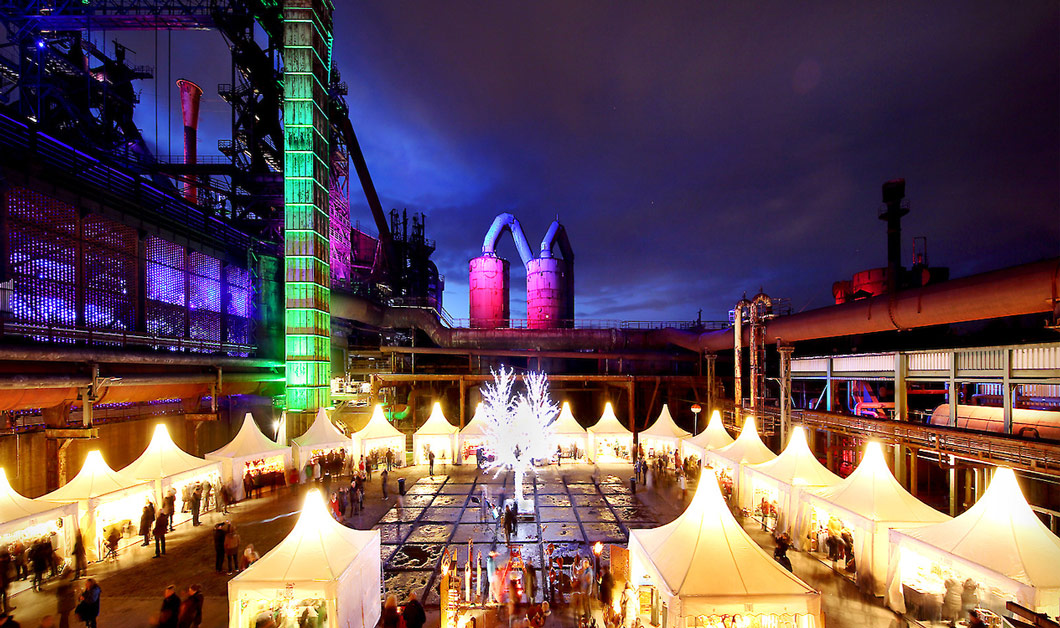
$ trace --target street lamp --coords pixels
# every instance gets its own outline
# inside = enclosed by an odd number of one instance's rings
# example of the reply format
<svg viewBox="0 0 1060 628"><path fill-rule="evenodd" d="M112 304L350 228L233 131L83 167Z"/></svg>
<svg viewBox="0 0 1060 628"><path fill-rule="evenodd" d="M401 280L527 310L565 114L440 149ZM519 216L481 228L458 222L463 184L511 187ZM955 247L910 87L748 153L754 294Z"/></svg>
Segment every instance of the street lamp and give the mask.
<svg viewBox="0 0 1060 628"><path fill-rule="evenodd" d="M595 576L594 580L597 584L597 592L599 592L600 574L600 557L603 550L603 544L598 540L592 547L592 552L594 556L595 570Z"/></svg>
<svg viewBox="0 0 1060 628"><path fill-rule="evenodd" d="M702 410L702 407L698 403L691 406L691 412L695 415L693 434L695 436L698 432L698 417Z"/></svg>

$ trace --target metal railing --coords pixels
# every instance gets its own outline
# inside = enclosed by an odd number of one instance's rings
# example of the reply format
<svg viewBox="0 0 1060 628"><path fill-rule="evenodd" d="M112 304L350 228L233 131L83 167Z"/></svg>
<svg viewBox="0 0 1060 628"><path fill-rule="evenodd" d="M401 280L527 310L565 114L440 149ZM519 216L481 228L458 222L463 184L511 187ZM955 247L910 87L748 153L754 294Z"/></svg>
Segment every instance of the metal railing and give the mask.
<svg viewBox="0 0 1060 628"><path fill-rule="evenodd" d="M12 336L56 344L74 344L79 343L99 346L132 347L215 354L243 356L253 355L258 347L254 345L240 344L209 340L166 337L142 333L84 329L50 325L9 322L1 322L0 331L4 337Z"/></svg>
<svg viewBox="0 0 1060 628"><path fill-rule="evenodd" d="M648 330L675 329L686 331L707 331L727 328L728 324L722 321L696 321L632 320L581 318L573 319L559 319L553 322L548 328L580 329L593 329ZM527 318L499 319L502 324L496 327L502 329L526 329L545 328L540 321L533 321ZM449 318L445 320L451 328L493 328L495 327L472 326L470 318Z"/></svg>

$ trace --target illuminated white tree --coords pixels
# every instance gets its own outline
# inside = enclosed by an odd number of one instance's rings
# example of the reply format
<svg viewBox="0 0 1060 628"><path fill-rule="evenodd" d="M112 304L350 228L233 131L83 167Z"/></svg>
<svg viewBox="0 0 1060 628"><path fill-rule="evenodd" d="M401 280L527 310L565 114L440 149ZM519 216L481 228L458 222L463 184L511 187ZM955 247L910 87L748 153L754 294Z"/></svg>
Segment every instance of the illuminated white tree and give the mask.
<svg viewBox="0 0 1060 628"><path fill-rule="evenodd" d="M512 393L515 377L513 370L503 367L498 371L493 371L494 382L483 385L481 389L483 400L482 408L487 442L494 456L494 460L486 465L497 470L512 469L515 474L515 498L517 503L523 499L522 481L527 468L532 468L534 459L547 459L555 452L554 427L553 423L560 409L550 398L546 374L539 371L524 375L525 393L517 396Z"/></svg>

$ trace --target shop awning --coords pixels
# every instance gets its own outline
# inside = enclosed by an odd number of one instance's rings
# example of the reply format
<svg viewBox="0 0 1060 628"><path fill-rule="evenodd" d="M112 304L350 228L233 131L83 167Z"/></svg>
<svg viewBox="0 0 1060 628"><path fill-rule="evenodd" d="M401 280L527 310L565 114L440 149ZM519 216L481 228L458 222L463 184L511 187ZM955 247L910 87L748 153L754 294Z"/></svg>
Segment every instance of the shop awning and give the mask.
<svg viewBox="0 0 1060 628"><path fill-rule="evenodd" d="M88 454L82 468L75 477L63 486L50 493L44 495L40 499L46 501L65 503L72 503L90 499L142 485L146 488L150 488L150 484L141 480L113 470L105 462L99 450L92 450Z"/></svg>
<svg viewBox="0 0 1060 628"><path fill-rule="evenodd" d="M222 447L205 455L207 459L238 458L247 458L256 456L265 457L290 453L290 448L277 443L261 432L251 413L248 412L238 433L231 441Z"/></svg>
<svg viewBox="0 0 1060 628"><path fill-rule="evenodd" d="M63 516L76 516L77 506L73 503L58 505L54 503L27 498L18 493L10 484L5 469L0 468L0 533L17 529L47 519L56 519Z"/></svg>
<svg viewBox="0 0 1060 628"><path fill-rule="evenodd" d="M632 432L622 425L615 415L612 405L609 401L605 406L602 416L595 425L589 427L587 430L591 435L604 437L625 436L632 436Z"/></svg>
<svg viewBox="0 0 1060 628"><path fill-rule="evenodd" d="M734 440L723 425L719 411L715 410L711 415L708 425L704 431L683 441L683 446L691 446L702 452L709 450L719 449L732 444Z"/></svg>
<svg viewBox="0 0 1060 628"><path fill-rule="evenodd" d="M677 426L672 417L667 404L663 404L662 409L659 416L653 424L644 430L640 432L641 437L650 438L681 439L691 437L691 434Z"/></svg>
<svg viewBox="0 0 1060 628"><path fill-rule="evenodd" d="M345 434L334 425L324 409L319 409L314 421L303 434L292 439L292 444L304 450L319 448L332 448L345 447L351 444L350 437Z"/></svg>
<svg viewBox="0 0 1060 628"><path fill-rule="evenodd" d="M782 453L772 460L757 464L751 464L746 467L747 471L764 475L784 484L799 487L823 487L835 485L843 479L830 471L820 463L809 449L804 428L800 426L796 426L786 447Z"/></svg>
<svg viewBox="0 0 1060 628"><path fill-rule="evenodd" d="M414 436L451 436L461 431L457 427L452 425L445 417L439 402L435 402L430 415L425 423L415 432Z"/></svg>
<svg viewBox="0 0 1060 628"><path fill-rule="evenodd" d="M748 416L738 437L733 443L719 449L709 451L709 456L723 458L738 466L746 464L758 464L772 460L777 457L761 440L757 432L756 424L754 416Z"/></svg>
<svg viewBox="0 0 1060 628"><path fill-rule="evenodd" d="M122 474L142 480L158 480L198 469L206 469L210 467L217 467L218 463L205 460L187 453L177 446L172 439L165 424L161 423L156 425L152 439L145 451L135 460L121 470Z"/></svg>

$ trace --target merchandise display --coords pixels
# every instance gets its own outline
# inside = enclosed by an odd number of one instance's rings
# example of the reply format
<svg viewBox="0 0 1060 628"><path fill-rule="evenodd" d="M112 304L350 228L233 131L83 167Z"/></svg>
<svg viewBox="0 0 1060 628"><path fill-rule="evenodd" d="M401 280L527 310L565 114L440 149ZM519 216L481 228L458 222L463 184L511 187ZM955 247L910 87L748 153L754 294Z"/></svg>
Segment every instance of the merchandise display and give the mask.
<svg viewBox="0 0 1060 628"><path fill-rule="evenodd" d="M444 415L440 403L435 402L430 415L425 423L414 433L413 438L414 464L428 464L430 453L434 453L436 464L448 463L452 461L460 430L449 422Z"/></svg>
<svg viewBox="0 0 1060 628"><path fill-rule="evenodd" d="M256 486L281 485L286 482L286 471L291 465L291 447L280 445L263 434L249 411L245 416L239 432L227 445L205 455L207 460L215 460L222 463L223 480L229 485L234 499L239 500L246 498L244 486L247 477L254 479Z"/></svg>
<svg viewBox="0 0 1060 628"><path fill-rule="evenodd" d="M406 457L405 452L406 440L405 435L396 428L386 419L382 405L377 404L369 421L363 428L353 434L356 455L379 461L384 459L387 451L392 452L394 462L399 466L404 466Z"/></svg>
<svg viewBox="0 0 1060 628"><path fill-rule="evenodd" d="M595 461L603 462L607 461L628 460L632 459L633 441L633 433L620 423L614 412L612 404L608 402L598 422L587 429L590 457Z"/></svg>
<svg viewBox="0 0 1060 628"><path fill-rule="evenodd" d="M660 456L672 457L673 452L678 451L682 440L693 436L675 424L667 404L663 404L662 408L658 417L653 424L638 434L638 443L648 457Z"/></svg>

